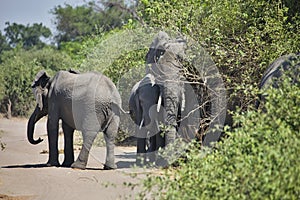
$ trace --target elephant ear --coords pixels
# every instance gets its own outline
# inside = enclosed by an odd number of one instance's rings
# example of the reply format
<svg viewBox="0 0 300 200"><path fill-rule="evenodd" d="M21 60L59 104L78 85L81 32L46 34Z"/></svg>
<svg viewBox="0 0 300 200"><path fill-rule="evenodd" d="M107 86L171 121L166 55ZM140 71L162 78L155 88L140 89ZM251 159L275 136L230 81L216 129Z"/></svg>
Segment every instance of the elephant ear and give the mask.
<svg viewBox="0 0 300 200"><path fill-rule="evenodd" d="M33 82L31 86L33 88L37 86L42 86L40 87L45 88L50 78L44 70L42 70L38 72L36 76L34 81Z"/></svg>
<svg viewBox="0 0 300 200"><path fill-rule="evenodd" d="M41 111L43 108L43 96L47 95L48 90L47 89L47 85L50 79L50 78L43 69L42 71L38 72L38 73L35 78L31 86L33 89L33 91L37 104Z"/></svg>
<svg viewBox="0 0 300 200"><path fill-rule="evenodd" d="M155 63L159 60L160 56L164 54L165 52L165 48L164 46L170 39L169 35L166 32L160 31L154 39L151 44L149 48L149 51L147 52L146 59L147 64L150 64Z"/></svg>

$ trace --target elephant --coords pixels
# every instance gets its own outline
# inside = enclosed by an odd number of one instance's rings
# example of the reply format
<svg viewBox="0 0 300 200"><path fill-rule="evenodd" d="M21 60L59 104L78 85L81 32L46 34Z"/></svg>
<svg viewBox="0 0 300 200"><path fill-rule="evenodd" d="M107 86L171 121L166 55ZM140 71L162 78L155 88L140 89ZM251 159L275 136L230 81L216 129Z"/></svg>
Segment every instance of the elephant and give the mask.
<svg viewBox="0 0 300 200"><path fill-rule="evenodd" d="M147 163L147 156L145 156L150 154L149 159L150 162L154 162L156 159L156 152L159 148L164 146L164 138L161 133L159 125L163 122L163 119L162 98L161 89L159 85L155 83L154 75L148 73L143 79L136 83L132 89L131 94L129 100L129 110L131 117L135 123L135 129L137 140L137 153L136 164L139 166ZM146 148L147 144L147 140L150 136L148 151Z"/></svg>
<svg viewBox="0 0 300 200"><path fill-rule="evenodd" d="M165 147L165 137L166 131L161 127L165 124L166 114L164 104L163 86L157 83L155 77L151 74L147 74L143 79L136 83L132 89L129 101L129 108L131 117L135 123L135 131L137 139L137 153L136 164L140 166L148 163L148 157L150 163L155 164L158 166L162 166L167 165L167 160L158 154L158 150ZM195 94L192 94L192 90L190 85L185 85L185 92L180 97L178 104L178 108L176 122L176 137L189 141L194 137L198 127L197 124L200 113L193 111L198 104ZM189 96L189 103L185 104L183 96ZM149 147L146 149L148 137L149 139Z"/></svg>
<svg viewBox="0 0 300 200"><path fill-rule="evenodd" d="M291 78L292 83L294 84L299 83L300 69L300 53L294 54L296 53L292 53L290 54L284 55L275 60L268 68L265 72L263 76L259 85L259 89L261 90L265 90L271 87L276 88L278 88L280 83L280 79L284 74ZM255 107L259 109L260 103L265 102L265 95L259 95L259 99L256 103Z"/></svg>
<svg viewBox="0 0 300 200"><path fill-rule="evenodd" d="M74 71L58 71L53 78L50 78L45 71L40 71L36 76L32 86L37 103L35 109L29 119L27 127L27 135L28 141L32 144L38 144L43 141L41 138L35 140L33 135L35 123L48 114L47 125L47 130L49 146L49 159L46 166L60 166L58 158L58 134L59 120L62 120L62 127L64 134L64 160L61 166L81 169L85 169L87 164L90 149L95 138L99 131L103 131L106 144L106 159L104 169L115 169L116 165L114 159L114 139L117 133L120 119L121 97L115 85L108 77L96 72L88 72L79 74ZM74 129L82 132L83 142L79 155L74 163L73 138Z"/></svg>
<svg viewBox="0 0 300 200"><path fill-rule="evenodd" d="M160 31L155 38L151 44L146 56L146 73L152 74L158 84L162 86L162 90L164 103L164 107L166 114L164 121L164 125L168 127L165 136L165 144L166 146L175 142L176 136L176 130L178 129L178 125L177 121L179 113L180 108L180 101L185 102L184 91L184 78L181 72L183 68L181 62L185 55L185 51L187 47L186 42L183 38L178 38L174 39L170 38L166 32ZM182 104L182 109L184 109L184 104Z"/></svg>

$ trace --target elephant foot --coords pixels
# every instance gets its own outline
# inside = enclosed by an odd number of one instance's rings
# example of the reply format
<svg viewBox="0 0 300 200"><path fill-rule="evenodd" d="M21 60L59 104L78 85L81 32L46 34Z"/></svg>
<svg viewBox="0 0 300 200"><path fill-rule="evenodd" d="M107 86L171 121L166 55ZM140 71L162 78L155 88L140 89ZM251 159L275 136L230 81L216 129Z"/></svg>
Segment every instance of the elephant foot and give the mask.
<svg viewBox="0 0 300 200"><path fill-rule="evenodd" d="M136 160L136 164L138 167L142 167L146 165L147 161L146 154L144 153L137 153Z"/></svg>
<svg viewBox="0 0 300 200"><path fill-rule="evenodd" d="M139 167L143 167L145 164L144 160L140 159L136 159L136 165Z"/></svg>
<svg viewBox="0 0 300 200"><path fill-rule="evenodd" d="M84 170L86 169L86 164L76 161L72 164L71 163L71 168L75 169L79 169Z"/></svg>
<svg viewBox="0 0 300 200"><path fill-rule="evenodd" d="M149 161L149 163L155 163L156 159L156 152L151 152L147 153L150 155L148 155Z"/></svg>
<svg viewBox="0 0 300 200"><path fill-rule="evenodd" d="M160 168L167 168L169 165L168 161L164 158L160 157L156 159L158 160L155 161L155 165Z"/></svg>
<svg viewBox="0 0 300 200"><path fill-rule="evenodd" d="M117 169L117 166L115 164L112 166L111 166L105 164L103 169L106 170L110 170Z"/></svg>
<svg viewBox="0 0 300 200"><path fill-rule="evenodd" d="M47 167L60 167L60 165L58 161L52 162L48 161L46 164Z"/></svg>
<svg viewBox="0 0 300 200"><path fill-rule="evenodd" d="M66 161L64 161L61 166L64 167L71 167L71 165L72 165L74 161L70 162Z"/></svg>

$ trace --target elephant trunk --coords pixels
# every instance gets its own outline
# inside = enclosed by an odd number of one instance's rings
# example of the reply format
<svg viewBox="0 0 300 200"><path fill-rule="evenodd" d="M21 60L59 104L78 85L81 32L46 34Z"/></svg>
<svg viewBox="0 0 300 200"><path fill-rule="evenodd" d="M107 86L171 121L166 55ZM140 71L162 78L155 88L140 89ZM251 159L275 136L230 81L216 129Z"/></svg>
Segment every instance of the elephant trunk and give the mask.
<svg viewBox="0 0 300 200"><path fill-rule="evenodd" d="M42 115L40 110L38 106L37 105L34 111L30 117L29 122L28 120L27 131L27 136L28 140L30 143L35 145L38 144L44 140L40 138L39 137L36 141L33 137L35 124L35 123L45 115Z"/></svg>

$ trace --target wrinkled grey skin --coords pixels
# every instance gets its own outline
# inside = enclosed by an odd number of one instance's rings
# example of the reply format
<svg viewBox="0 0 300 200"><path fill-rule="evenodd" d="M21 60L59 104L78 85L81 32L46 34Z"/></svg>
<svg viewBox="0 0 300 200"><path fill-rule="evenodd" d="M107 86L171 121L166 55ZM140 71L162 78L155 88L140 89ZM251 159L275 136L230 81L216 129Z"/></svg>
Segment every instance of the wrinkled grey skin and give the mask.
<svg viewBox="0 0 300 200"><path fill-rule="evenodd" d="M296 54L292 53L290 54L281 56L273 62L265 72L259 85L259 89L263 90L267 89L271 87L278 88L279 86L279 80L283 75L284 74L292 78L292 84L299 83L300 69L300 53ZM264 94L259 96L259 101L256 102L256 108L258 108L260 104L260 102L265 102L265 98Z"/></svg>
<svg viewBox="0 0 300 200"><path fill-rule="evenodd" d="M142 165L147 163L147 159L146 152L149 156L149 161L153 163L156 159L156 152L159 148L164 146L164 138L160 133L160 129L159 125L163 122L163 111L161 103L159 103L161 96L161 89L159 85L155 83L154 77L150 74L147 74L142 80L136 83L131 92L129 100L129 106L131 118L132 118L136 125L137 149L137 156L136 161L137 165ZM148 149L146 149L147 143L147 138L150 138L150 144Z"/></svg>
<svg viewBox="0 0 300 200"><path fill-rule="evenodd" d="M176 137L176 131L178 127L177 121L180 104L181 99L184 98L184 90L183 77L181 73L182 67L181 61L185 55L185 51L187 47L185 40L181 38L173 39L170 38L167 33L160 31L156 37L153 41L146 56L146 73L149 73L153 75L159 85L162 85L163 91L164 108L166 112L166 116L164 120L164 124L168 127L168 131L165 134L165 144L168 145L173 143Z"/></svg>
<svg viewBox="0 0 300 200"><path fill-rule="evenodd" d="M116 168L114 160L114 139L118 129L119 121L119 109L121 106L121 98L114 84L108 78L101 74L94 72L79 74L73 71L59 71L52 79L43 71L38 73L32 86L37 101L37 105L28 122L27 133L28 139L31 144L37 144L41 142L41 139L35 140L33 136L35 123L44 116L48 115L47 127L49 147L49 159L47 163L48 166L59 166L58 155L58 136L59 120L62 120L62 127L64 134L64 153L65 157L62 166L82 169L86 169L90 149L96 136L99 131L103 131L106 144L107 153L104 169L112 169ZM73 134L75 129L81 131L83 136L83 144L79 156L74 163L73 140Z"/></svg>

